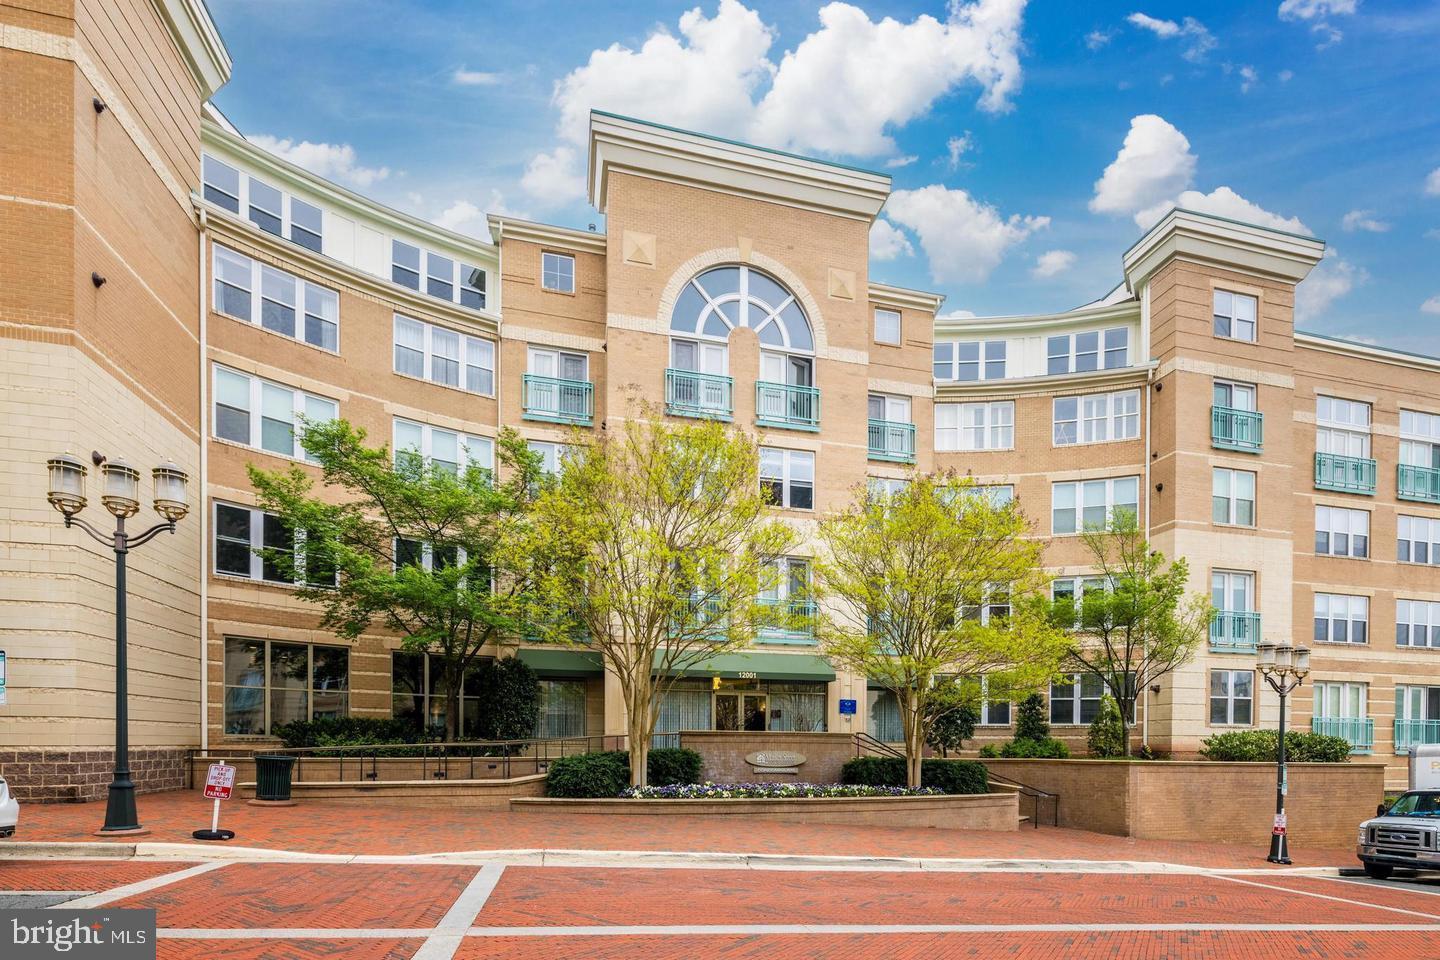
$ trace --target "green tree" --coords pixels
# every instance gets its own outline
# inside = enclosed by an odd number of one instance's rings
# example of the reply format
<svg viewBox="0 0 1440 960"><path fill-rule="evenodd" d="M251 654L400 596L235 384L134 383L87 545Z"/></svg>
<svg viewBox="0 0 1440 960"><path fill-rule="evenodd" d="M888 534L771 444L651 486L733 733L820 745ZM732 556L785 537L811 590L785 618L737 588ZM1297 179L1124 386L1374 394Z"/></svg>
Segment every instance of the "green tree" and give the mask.
<svg viewBox="0 0 1440 960"><path fill-rule="evenodd" d="M534 737L541 706L539 681L533 669L517 657L504 657L489 662L481 669L477 693L479 703L478 722L479 726L478 735L481 740L524 740Z"/></svg>
<svg viewBox="0 0 1440 960"><path fill-rule="evenodd" d="M973 738L979 719L980 690L978 683L957 678L948 678L936 684L929 700L929 711L926 724L926 744L940 753L942 757L948 757L950 752L962 750L965 741Z"/></svg>
<svg viewBox="0 0 1440 960"><path fill-rule="evenodd" d="M413 452L366 446L366 432L342 420L305 424L302 443L309 458L321 467L320 485L302 468L268 471L251 466L247 469L260 507L278 516L284 529L301 534L262 549L263 559L294 585L294 595L321 608L324 627L352 640L377 623L402 635L402 649L427 652L438 660L445 703L446 739L457 736L462 682L486 645L523 633L531 603L528 569L501 547L508 528L526 514L539 470L538 460L514 430L502 431L497 446L505 480L497 483L490 469L429 464Z"/></svg>
<svg viewBox="0 0 1440 960"><path fill-rule="evenodd" d="M1100 758L1109 758L1123 755L1126 730L1121 718L1119 709L1113 697L1107 694L1102 696L1097 715L1088 728L1087 737L1087 745L1091 755Z"/></svg>
<svg viewBox="0 0 1440 960"><path fill-rule="evenodd" d="M1040 742L1050 739L1050 725L1046 716L1046 704L1043 696L1037 691L1029 694L1021 701L1017 709L1016 731L1015 740Z"/></svg>
<svg viewBox="0 0 1440 960"><path fill-rule="evenodd" d="M824 555L817 564L821 590L842 616L821 618L820 638L828 658L896 694L905 742L908 785L920 786L922 752L935 682L940 675L990 676L1010 690L1022 691L1043 685L1054 675L1067 643L1065 635L1049 623L1042 594L1048 580L1039 567L1041 543L1028 537L1030 526L1015 501L1001 506L974 490L972 481L948 475L917 476L901 491L889 496L860 496L848 510L825 518L819 526Z"/></svg>
<svg viewBox="0 0 1440 960"><path fill-rule="evenodd" d="M1187 591L1188 565L1183 557L1167 564L1163 554L1150 548L1132 513L1122 510L1107 528L1086 530L1081 536L1104 588L1086 589L1079 604L1069 597L1056 601L1051 612L1056 625L1072 627L1072 642L1065 661L1069 670L1098 678L1117 705L1124 733L1123 756L1130 756L1130 730L1135 718L1137 694L1190 661L1208 634L1214 608L1205 594Z"/></svg>
<svg viewBox="0 0 1440 960"><path fill-rule="evenodd" d="M685 673L704 675L702 663L714 655L747 647L763 627L788 623L788 614L759 600L759 593L779 580L776 562L796 541L792 527L767 515L769 503L758 476L758 447L737 430L718 422L674 423L644 409L593 441L572 448L555 483L538 497L533 519L509 548L518 555L544 555L554 559L537 577L539 608L554 615L541 626L545 638L564 643L576 625L584 629L617 679L626 710L631 783L646 785L649 745L664 697Z"/></svg>

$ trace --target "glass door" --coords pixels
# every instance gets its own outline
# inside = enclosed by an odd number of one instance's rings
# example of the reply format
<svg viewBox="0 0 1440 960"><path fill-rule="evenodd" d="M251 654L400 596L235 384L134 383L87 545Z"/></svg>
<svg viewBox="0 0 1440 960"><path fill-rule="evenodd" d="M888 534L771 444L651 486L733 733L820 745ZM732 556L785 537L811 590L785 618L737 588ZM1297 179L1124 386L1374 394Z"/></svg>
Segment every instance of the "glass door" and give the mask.
<svg viewBox="0 0 1440 960"><path fill-rule="evenodd" d="M719 731L738 731L740 727L740 695L731 693L715 694L714 703L715 729Z"/></svg>
<svg viewBox="0 0 1440 960"><path fill-rule="evenodd" d="M745 731L764 731L767 727L767 697L763 694L745 694L743 698L743 722Z"/></svg>

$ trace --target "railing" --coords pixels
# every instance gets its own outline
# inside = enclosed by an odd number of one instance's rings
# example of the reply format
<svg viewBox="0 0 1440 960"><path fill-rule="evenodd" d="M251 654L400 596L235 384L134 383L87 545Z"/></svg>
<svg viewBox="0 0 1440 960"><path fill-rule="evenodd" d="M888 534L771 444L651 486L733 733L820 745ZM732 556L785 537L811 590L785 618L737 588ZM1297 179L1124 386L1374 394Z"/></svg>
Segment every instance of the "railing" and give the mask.
<svg viewBox="0 0 1440 960"><path fill-rule="evenodd" d="M665 396L666 412L672 415L704 418L729 421L733 414L733 380L727 376L668 368L665 373Z"/></svg>
<svg viewBox="0 0 1440 960"><path fill-rule="evenodd" d="M767 627L760 631L760 641L767 643L781 643L814 644L814 620L816 612L816 604L811 600L772 598L759 598L760 605L782 608L786 622L783 626Z"/></svg>
<svg viewBox="0 0 1440 960"><path fill-rule="evenodd" d="M1404 464L1399 464L1397 472L1397 495L1399 499L1436 503L1440 503L1440 469Z"/></svg>
<svg viewBox="0 0 1440 960"><path fill-rule="evenodd" d="M523 415L525 419L584 425L593 423L594 405L593 384L587 381L580 381L528 374L523 374Z"/></svg>
<svg viewBox="0 0 1440 960"><path fill-rule="evenodd" d="M915 424L893 421L868 419L868 459L913 463L915 459Z"/></svg>
<svg viewBox="0 0 1440 960"><path fill-rule="evenodd" d="M1317 452L1315 456L1314 486L1319 489L1373 495L1376 487L1376 461L1372 459L1344 456L1336 454Z"/></svg>
<svg viewBox="0 0 1440 960"><path fill-rule="evenodd" d="M1396 719L1394 723L1394 752L1398 755L1408 753L1411 747L1416 745L1440 743L1440 719L1422 720L1414 720Z"/></svg>
<svg viewBox="0 0 1440 960"><path fill-rule="evenodd" d="M892 745L876 738L864 732L853 733L852 741L856 749L856 757L875 754L892 758L905 759L905 753Z"/></svg>
<svg viewBox="0 0 1440 960"><path fill-rule="evenodd" d="M1011 787L1022 795L1032 797L1034 804L1034 813L1032 818L1033 828L1038 829L1040 825L1040 808L1042 800L1050 800L1052 807L1052 826L1058 827L1058 811L1060 798L1058 794L1043 790L999 774L995 773L987 768L987 777L988 781Z"/></svg>
<svg viewBox="0 0 1440 960"><path fill-rule="evenodd" d="M1259 613L1247 611L1218 611L1210 623L1210 651L1214 653L1254 653L1257 649L1257 644L1261 631L1261 618Z"/></svg>
<svg viewBox="0 0 1440 960"><path fill-rule="evenodd" d="M820 410L820 394L818 388L763 381L756 381L756 421L758 425L810 431L818 430Z"/></svg>
<svg viewBox="0 0 1440 960"><path fill-rule="evenodd" d="M1373 753L1374 741L1374 720L1369 718L1312 717L1312 732L1322 734L1341 737L1351 744L1351 753L1367 755Z"/></svg>
<svg viewBox="0 0 1440 960"><path fill-rule="evenodd" d="M1212 447L1247 452L1260 452L1263 444L1263 413L1218 405L1212 407Z"/></svg>

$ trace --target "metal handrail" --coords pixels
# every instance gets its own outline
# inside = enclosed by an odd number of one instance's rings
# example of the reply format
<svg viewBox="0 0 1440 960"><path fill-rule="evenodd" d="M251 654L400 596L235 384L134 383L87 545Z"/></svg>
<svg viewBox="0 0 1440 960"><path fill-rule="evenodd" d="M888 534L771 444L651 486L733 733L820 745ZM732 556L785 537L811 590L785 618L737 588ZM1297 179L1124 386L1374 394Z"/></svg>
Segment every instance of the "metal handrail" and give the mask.
<svg viewBox="0 0 1440 960"><path fill-rule="evenodd" d="M1060 798L1059 794L1044 790L994 772L987 767L987 779L998 783L1002 785L1014 787L1020 794L1032 797L1034 801L1034 812L1033 821L1035 830L1039 827L1039 811L1042 798L1051 800L1053 804L1053 813L1052 826L1058 827L1058 813Z"/></svg>
<svg viewBox="0 0 1440 960"><path fill-rule="evenodd" d="M904 752L897 749L890 744L882 741L864 732L857 732L852 735L852 741L855 745L857 757L864 755L862 749L888 757L900 759L906 759Z"/></svg>

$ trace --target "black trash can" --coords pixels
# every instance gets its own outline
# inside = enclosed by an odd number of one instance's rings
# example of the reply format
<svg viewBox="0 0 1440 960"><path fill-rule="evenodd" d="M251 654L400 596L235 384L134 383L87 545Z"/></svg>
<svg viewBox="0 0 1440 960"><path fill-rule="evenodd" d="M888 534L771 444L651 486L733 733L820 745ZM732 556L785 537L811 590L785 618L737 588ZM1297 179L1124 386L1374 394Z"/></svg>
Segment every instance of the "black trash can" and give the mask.
<svg viewBox="0 0 1440 960"><path fill-rule="evenodd" d="M254 756L256 776L256 799L261 801L282 802L291 800L292 769L296 759L294 756L280 755L258 755Z"/></svg>

